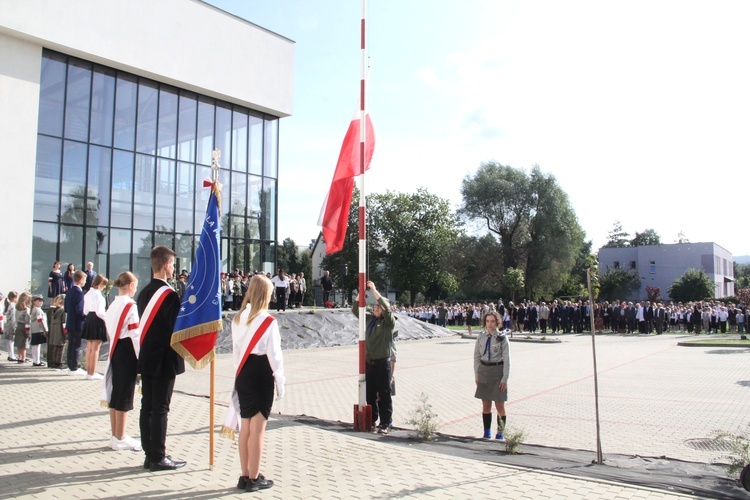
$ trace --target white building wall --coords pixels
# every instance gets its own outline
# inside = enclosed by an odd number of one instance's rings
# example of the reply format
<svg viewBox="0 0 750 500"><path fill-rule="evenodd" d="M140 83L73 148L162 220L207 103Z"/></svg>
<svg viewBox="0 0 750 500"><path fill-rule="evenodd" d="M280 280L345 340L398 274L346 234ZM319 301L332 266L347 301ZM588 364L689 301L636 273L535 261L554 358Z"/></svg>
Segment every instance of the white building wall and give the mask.
<svg viewBox="0 0 750 500"><path fill-rule="evenodd" d="M648 297L646 287L651 286L660 288L661 297L668 299L668 290L674 281L680 278L686 270L692 268L703 270L715 286L714 298L720 298L734 294L733 277L733 258L731 252L712 242L702 243L687 243L618 248L600 248L599 253L600 273L606 273L608 267L612 268L615 261L619 262L620 268L627 270L631 269L631 262L635 262L637 274L641 279L641 289L631 297L623 297L620 299L632 299L643 300Z"/></svg>
<svg viewBox="0 0 750 500"><path fill-rule="evenodd" d="M294 42L197 0L76 0L60 1L38 0L0 0L0 32L70 55L262 111L282 117L292 114Z"/></svg>
<svg viewBox="0 0 750 500"><path fill-rule="evenodd" d="M0 199L2 203L2 236L0 240L0 291L7 294L9 290L23 291L29 286L32 246L32 226L38 114L41 59L42 51L40 46L24 40L12 38L0 33L0 141L2 182L0 182ZM0 11L5 7L3 2Z"/></svg>

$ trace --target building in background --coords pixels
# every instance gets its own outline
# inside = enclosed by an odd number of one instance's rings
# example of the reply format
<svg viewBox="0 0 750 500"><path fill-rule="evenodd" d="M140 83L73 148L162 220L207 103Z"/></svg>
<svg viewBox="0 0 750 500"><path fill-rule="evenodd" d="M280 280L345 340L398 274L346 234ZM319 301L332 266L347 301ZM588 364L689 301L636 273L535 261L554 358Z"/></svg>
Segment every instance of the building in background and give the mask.
<svg viewBox="0 0 750 500"><path fill-rule="evenodd" d="M0 193L5 213L0 259L3 264L1 290L26 290L33 279L40 285L35 291L46 292L48 275L54 260L81 268L90 260L97 271L112 278L124 270L134 270L143 285L150 279L149 251L154 245L165 244L177 252L176 269L189 269L209 195L202 182L209 177L213 148L221 150L219 181L223 184L221 249L224 268L273 271L276 259L279 119L292 114L294 42L198 0L78 0L74 2L26 1L4 2L0 14L0 150L4 152Z"/></svg>
<svg viewBox="0 0 750 500"><path fill-rule="evenodd" d="M714 284L715 289L714 298L720 298L734 295L733 255L721 246L712 243L684 243L615 248L601 247L598 252L599 272L603 274L609 269L621 268L627 270L634 270L641 279L641 289L632 296L620 298L627 300L645 300L648 296L646 290L647 286L660 288L661 297L669 299L668 290L672 283L681 277L687 269L693 268L703 271Z"/></svg>

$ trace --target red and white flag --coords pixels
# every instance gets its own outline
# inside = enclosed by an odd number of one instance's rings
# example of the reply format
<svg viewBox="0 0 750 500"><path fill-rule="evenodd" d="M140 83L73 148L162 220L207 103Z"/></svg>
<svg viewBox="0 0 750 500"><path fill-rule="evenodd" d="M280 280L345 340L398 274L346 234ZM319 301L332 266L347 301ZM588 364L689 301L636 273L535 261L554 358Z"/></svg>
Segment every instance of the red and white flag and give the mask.
<svg viewBox="0 0 750 500"><path fill-rule="evenodd" d="M322 208L318 224L322 227L323 238L326 244L326 255L342 250L346 232L354 182L354 177L360 174L360 125L361 121L358 110L350 124L343 142L330 189ZM372 158L375 142L375 137L369 113L365 113L365 122L364 170L368 169Z"/></svg>

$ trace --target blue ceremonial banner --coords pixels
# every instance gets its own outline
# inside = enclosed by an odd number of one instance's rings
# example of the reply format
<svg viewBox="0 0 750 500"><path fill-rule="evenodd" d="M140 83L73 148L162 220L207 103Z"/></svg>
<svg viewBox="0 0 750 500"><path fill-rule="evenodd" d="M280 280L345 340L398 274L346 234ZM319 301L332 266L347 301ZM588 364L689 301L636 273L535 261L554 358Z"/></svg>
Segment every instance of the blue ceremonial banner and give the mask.
<svg viewBox="0 0 750 500"><path fill-rule="evenodd" d="M219 246L220 234L219 183L205 181L203 186L212 187L198 246L196 250L188 282L183 297L171 342L172 347L195 369L201 369L215 358L215 347L218 333L222 328L221 286L220 284L221 262Z"/></svg>

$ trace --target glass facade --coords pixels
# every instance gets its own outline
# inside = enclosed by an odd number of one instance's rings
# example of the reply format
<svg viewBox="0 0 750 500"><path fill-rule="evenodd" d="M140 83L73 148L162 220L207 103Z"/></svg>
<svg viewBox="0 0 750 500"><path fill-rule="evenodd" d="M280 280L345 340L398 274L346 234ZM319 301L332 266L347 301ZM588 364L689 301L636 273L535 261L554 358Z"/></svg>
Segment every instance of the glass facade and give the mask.
<svg viewBox="0 0 750 500"><path fill-rule="evenodd" d="M45 49L42 62L37 155L34 197L32 275L44 291L53 261L60 260L64 270L69 262L81 269L89 260L97 271L113 279L122 271L132 270L144 285L150 280L149 251L155 245L164 244L177 252L176 270L190 269L210 191L201 185L211 174L212 149L221 150L219 179L222 185L222 267L227 271L235 269L273 271L275 260L277 178L278 118Z"/></svg>

